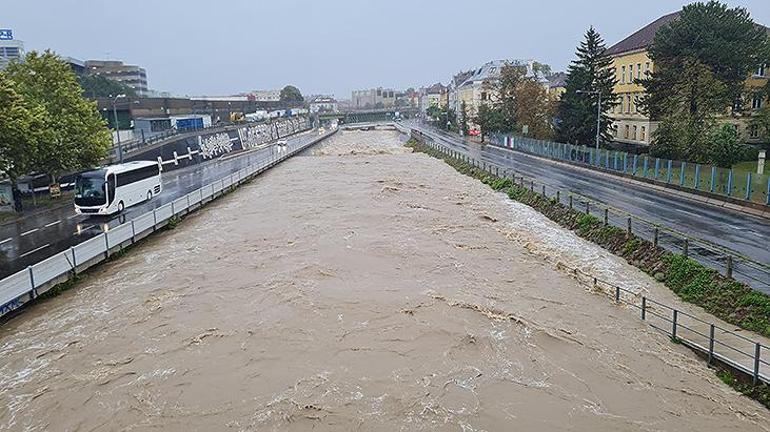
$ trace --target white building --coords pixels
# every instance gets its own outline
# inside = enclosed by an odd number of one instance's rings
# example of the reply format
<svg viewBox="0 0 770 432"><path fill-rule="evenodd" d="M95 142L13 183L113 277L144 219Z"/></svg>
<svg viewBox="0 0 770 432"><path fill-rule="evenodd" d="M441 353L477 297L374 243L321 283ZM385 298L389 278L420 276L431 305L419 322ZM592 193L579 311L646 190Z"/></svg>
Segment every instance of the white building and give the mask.
<svg viewBox="0 0 770 432"><path fill-rule="evenodd" d="M310 113L327 112L335 113L339 112L338 108L338 104L336 100L332 97L324 96L318 96L311 100L309 107Z"/></svg>
<svg viewBox="0 0 770 432"><path fill-rule="evenodd" d="M20 40L14 40L12 30L8 29L0 29L0 70L4 69L11 61L23 59L24 53L24 42Z"/></svg>
<svg viewBox="0 0 770 432"><path fill-rule="evenodd" d="M256 102L276 102L280 101L280 96L281 90L254 90L252 94Z"/></svg>

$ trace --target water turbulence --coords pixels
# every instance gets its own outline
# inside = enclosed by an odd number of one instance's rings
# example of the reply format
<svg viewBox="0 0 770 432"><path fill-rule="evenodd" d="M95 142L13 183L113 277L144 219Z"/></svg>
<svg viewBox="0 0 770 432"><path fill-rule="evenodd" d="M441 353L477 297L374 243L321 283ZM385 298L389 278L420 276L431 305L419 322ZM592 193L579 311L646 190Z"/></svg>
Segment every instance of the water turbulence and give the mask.
<svg viewBox="0 0 770 432"><path fill-rule="evenodd" d="M770 417L765 409L721 384L689 351L655 334L630 313L589 292L553 264L561 260L649 290L646 280L522 206L511 204L479 182L460 175L441 162L403 147L398 133L345 131L287 162L121 258L90 274L76 289L27 310L0 329L0 430L341 430L407 431L580 430L715 430L768 431Z"/></svg>

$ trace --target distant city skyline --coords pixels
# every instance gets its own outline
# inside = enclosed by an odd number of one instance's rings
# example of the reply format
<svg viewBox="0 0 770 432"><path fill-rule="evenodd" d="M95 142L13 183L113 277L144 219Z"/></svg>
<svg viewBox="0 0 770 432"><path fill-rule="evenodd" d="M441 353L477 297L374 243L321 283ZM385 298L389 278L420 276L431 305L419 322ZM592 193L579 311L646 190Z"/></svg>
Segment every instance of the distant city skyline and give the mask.
<svg viewBox="0 0 770 432"><path fill-rule="evenodd" d="M610 46L660 16L679 9L689 1L651 0L631 8L618 8L618 3L602 0L587 4L572 1L532 2L521 4L499 0L487 0L471 3L454 0L424 2L353 0L258 2L234 0L219 7L198 0L153 2L137 0L129 7L106 7L101 2L72 0L46 0L34 2L17 2L5 8L0 27L14 30L14 37L24 41L26 51L50 49L61 55L82 59L119 60L146 68L150 88L178 95L229 95L256 89L276 89L288 84L297 86L305 94L328 94L340 99L349 99L353 90L381 87L403 89L447 81L454 73L478 66L490 60L509 58L530 58L551 65L554 71L565 70L588 26L594 25ZM728 5L746 7L756 22L770 26L770 4L765 0L728 1Z"/></svg>

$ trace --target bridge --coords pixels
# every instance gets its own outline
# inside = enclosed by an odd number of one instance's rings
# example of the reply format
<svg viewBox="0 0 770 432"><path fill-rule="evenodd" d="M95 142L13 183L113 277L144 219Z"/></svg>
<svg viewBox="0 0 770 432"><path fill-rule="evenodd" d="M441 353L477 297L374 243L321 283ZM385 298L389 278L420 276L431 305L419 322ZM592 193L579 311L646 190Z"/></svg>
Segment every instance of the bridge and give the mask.
<svg viewBox="0 0 770 432"><path fill-rule="evenodd" d="M363 110L355 110L338 113L322 113L318 116L321 121L337 120L340 124L385 122L392 121L398 117L402 119L414 118L419 110L409 107L392 107L394 108Z"/></svg>

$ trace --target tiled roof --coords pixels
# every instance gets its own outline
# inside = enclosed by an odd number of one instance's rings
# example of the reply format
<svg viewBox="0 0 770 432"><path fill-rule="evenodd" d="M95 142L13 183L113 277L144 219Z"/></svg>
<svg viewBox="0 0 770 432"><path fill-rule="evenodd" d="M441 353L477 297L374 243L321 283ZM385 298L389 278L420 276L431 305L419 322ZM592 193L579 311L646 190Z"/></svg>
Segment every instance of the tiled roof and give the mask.
<svg viewBox="0 0 770 432"><path fill-rule="evenodd" d="M646 48L650 46L658 30L663 26L678 18L680 12L678 11L663 16L649 24L612 46L607 50L607 54L612 56L640 49Z"/></svg>

